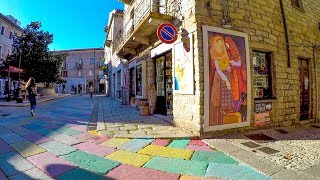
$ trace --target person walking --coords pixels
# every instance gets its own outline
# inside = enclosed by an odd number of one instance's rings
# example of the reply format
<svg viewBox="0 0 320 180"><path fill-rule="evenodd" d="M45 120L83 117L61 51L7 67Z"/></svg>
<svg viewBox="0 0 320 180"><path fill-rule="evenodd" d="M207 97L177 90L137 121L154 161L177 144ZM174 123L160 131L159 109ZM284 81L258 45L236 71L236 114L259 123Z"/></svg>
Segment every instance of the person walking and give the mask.
<svg viewBox="0 0 320 180"><path fill-rule="evenodd" d="M30 77L26 85L27 93L28 93L28 97L30 104L31 112L31 116L34 116L35 114L35 112L34 112L36 108L36 90L35 79L32 77Z"/></svg>
<svg viewBox="0 0 320 180"><path fill-rule="evenodd" d="M92 85L89 87L90 97L92 98L94 90L93 86Z"/></svg>
<svg viewBox="0 0 320 180"><path fill-rule="evenodd" d="M80 95L81 97L82 95L82 87L81 84L78 88L78 92Z"/></svg>

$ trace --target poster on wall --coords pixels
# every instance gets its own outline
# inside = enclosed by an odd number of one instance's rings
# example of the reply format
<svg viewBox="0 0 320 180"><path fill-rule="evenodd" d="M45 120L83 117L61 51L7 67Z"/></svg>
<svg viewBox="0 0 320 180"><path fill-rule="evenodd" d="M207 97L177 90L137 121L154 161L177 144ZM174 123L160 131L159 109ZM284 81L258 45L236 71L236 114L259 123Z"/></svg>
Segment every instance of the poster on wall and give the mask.
<svg viewBox="0 0 320 180"><path fill-rule="evenodd" d="M194 94L194 80L193 53L193 43L192 34L188 35L188 40L184 42L180 42L175 45L174 52L174 93L185 94Z"/></svg>
<svg viewBox="0 0 320 180"><path fill-rule="evenodd" d="M204 40L203 44L204 48L204 66L205 88L205 131L217 130L248 126L250 125L250 103L251 95L249 89L250 76L248 72L250 71L248 37L246 34L221 28L203 26L203 34Z"/></svg>
<svg viewBox="0 0 320 180"><path fill-rule="evenodd" d="M254 126L262 126L271 123L271 119L270 115L272 110L272 103L270 102L262 102L260 103L255 103L255 113Z"/></svg>

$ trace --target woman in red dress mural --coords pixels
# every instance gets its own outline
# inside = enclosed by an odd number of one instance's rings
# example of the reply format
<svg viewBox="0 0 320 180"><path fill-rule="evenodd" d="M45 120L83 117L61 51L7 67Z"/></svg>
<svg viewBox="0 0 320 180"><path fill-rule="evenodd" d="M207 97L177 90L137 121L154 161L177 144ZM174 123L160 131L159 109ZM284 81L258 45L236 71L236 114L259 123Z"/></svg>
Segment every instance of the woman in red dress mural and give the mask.
<svg viewBox="0 0 320 180"><path fill-rule="evenodd" d="M227 36L224 38L220 35L215 35L213 36L209 36L209 44L210 52L209 50L210 64L210 73L209 77L210 85L210 103L209 118L210 116L209 124L210 126L214 125L218 125L236 123L244 122L246 120L247 112L246 102L247 92L247 83L246 76L245 59L241 58L238 48L231 36Z"/></svg>

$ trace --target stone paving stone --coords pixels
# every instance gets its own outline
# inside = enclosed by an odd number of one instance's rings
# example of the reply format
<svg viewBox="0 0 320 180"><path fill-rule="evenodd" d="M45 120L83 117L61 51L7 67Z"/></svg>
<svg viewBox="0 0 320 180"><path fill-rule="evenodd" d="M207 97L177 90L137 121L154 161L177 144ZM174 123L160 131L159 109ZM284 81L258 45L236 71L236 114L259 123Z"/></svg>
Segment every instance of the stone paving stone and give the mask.
<svg viewBox="0 0 320 180"><path fill-rule="evenodd" d="M203 176L205 175L208 164L208 163L203 162L186 160L158 157L154 157L144 165L145 168L149 168L156 169L162 171L170 172L180 174L186 175Z"/></svg>
<svg viewBox="0 0 320 180"><path fill-rule="evenodd" d="M151 129L143 129L143 131L144 131L149 135L157 135L160 134L156 131Z"/></svg>
<svg viewBox="0 0 320 180"><path fill-rule="evenodd" d="M83 141L81 141L71 136L66 135L62 134L53 134L55 135L50 135L49 137L57 141L59 141L65 144L70 145L74 145L79 143Z"/></svg>
<svg viewBox="0 0 320 180"><path fill-rule="evenodd" d="M25 171L10 177L9 179L12 180L30 180L34 179L49 180L53 180L53 179L44 173L44 172L37 168L33 168L33 169Z"/></svg>
<svg viewBox="0 0 320 180"><path fill-rule="evenodd" d="M46 128L42 128L40 129L36 129L32 130L42 135L46 136L50 136L60 134L57 132Z"/></svg>
<svg viewBox="0 0 320 180"><path fill-rule="evenodd" d="M207 177L212 177L226 179L237 179L242 180L253 179L265 180L269 180L273 179L269 177L255 171L252 167L245 165L224 164L216 163L210 163L208 167L207 171L205 175Z"/></svg>
<svg viewBox="0 0 320 180"><path fill-rule="evenodd" d="M99 136L109 137L113 137L114 133L115 132L104 130L100 131L99 132Z"/></svg>
<svg viewBox="0 0 320 180"><path fill-rule="evenodd" d="M106 178L115 179L121 179L126 180L124 179L137 180L147 179L150 180L160 180L158 179L165 180L178 180L180 175L178 174L170 173L156 170L145 168L140 168L133 166L124 164L114 169L104 176L108 177Z"/></svg>
<svg viewBox="0 0 320 180"><path fill-rule="evenodd" d="M0 154L1 154L14 151L9 145L2 140L0 138Z"/></svg>
<svg viewBox="0 0 320 180"><path fill-rule="evenodd" d="M12 147L19 153L24 157L28 157L31 156L45 152L46 152L46 150L40 147L39 146L28 141L21 141L23 142L14 143L16 144L11 144Z"/></svg>
<svg viewBox="0 0 320 180"><path fill-rule="evenodd" d="M47 137L37 133L32 133L34 134L23 135L23 139L24 138L28 140L33 143L37 144L41 144L46 142L53 141L53 139Z"/></svg>
<svg viewBox="0 0 320 180"><path fill-rule="evenodd" d="M106 130L108 131L112 131L112 132L116 131L120 131L120 128L118 127L107 127Z"/></svg>
<svg viewBox="0 0 320 180"><path fill-rule="evenodd" d="M58 156L59 156L63 155L68 154L77 150L77 149L73 147L62 143L57 141L49 141L51 142L47 142L39 145L41 147L47 150L48 151L49 151Z"/></svg>
<svg viewBox="0 0 320 180"><path fill-rule="evenodd" d="M145 135L148 133L146 131L139 129L135 130L131 130L130 129L129 134L138 135Z"/></svg>
<svg viewBox="0 0 320 180"><path fill-rule="evenodd" d="M85 170L86 169L77 168L73 170L72 170L61 175L56 178L58 180L91 180L104 180L107 179L103 176L99 174Z"/></svg>
<svg viewBox="0 0 320 180"><path fill-rule="evenodd" d="M191 159L191 160L196 161L198 161L210 163L215 163L232 164L239 164L239 162L227 155L222 152L218 151L214 152L196 151L195 151Z"/></svg>
<svg viewBox="0 0 320 180"><path fill-rule="evenodd" d="M191 140L189 144L192 145L204 146L208 145L206 143L201 140Z"/></svg>
<svg viewBox="0 0 320 180"><path fill-rule="evenodd" d="M109 140L111 138L105 137L100 137L96 136L92 138L87 140L89 142L91 142L96 144L100 144Z"/></svg>
<svg viewBox="0 0 320 180"><path fill-rule="evenodd" d="M86 142L84 143L78 144L73 146L73 147L89 153L94 154L98 156L102 156L103 157L112 153L116 151L116 149L100 145L95 144L90 142Z"/></svg>
<svg viewBox="0 0 320 180"><path fill-rule="evenodd" d="M174 140L166 147L176 148L185 149L188 145L190 142L190 140Z"/></svg>
<svg viewBox="0 0 320 180"><path fill-rule="evenodd" d="M0 126L0 135L8 134L12 133L10 131L4 128L1 128Z"/></svg>
<svg viewBox="0 0 320 180"><path fill-rule="evenodd" d="M116 148L132 140L128 139L120 138L113 138L103 143L102 144L102 145L114 148Z"/></svg>
<svg viewBox="0 0 320 180"><path fill-rule="evenodd" d="M204 146L192 145L188 145L185 149L196 151L214 151L210 146L202 145Z"/></svg>
<svg viewBox="0 0 320 180"><path fill-rule="evenodd" d="M56 130L58 132L62 134L73 136L74 135L80 134L83 132L69 128L63 128L65 127L61 128L60 128Z"/></svg>
<svg viewBox="0 0 320 180"><path fill-rule="evenodd" d="M30 130L34 130L44 128L40 126L35 124L27 124L22 126Z"/></svg>
<svg viewBox="0 0 320 180"><path fill-rule="evenodd" d="M106 156L106 158L117 161L123 163L133 165L139 167L143 166L145 163L151 159L151 156L147 155L139 154L126 151L120 150Z"/></svg>
<svg viewBox="0 0 320 180"><path fill-rule="evenodd" d="M45 152L47 153L44 153L27 158L27 160L28 160L47 174L52 177L56 177L60 175L77 167L71 163L61 158L60 158L49 152Z"/></svg>
<svg viewBox="0 0 320 180"><path fill-rule="evenodd" d="M320 164L313 166L302 171L305 173L307 173L317 177L320 178L320 171L319 173L320 168Z"/></svg>
<svg viewBox="0 0 320 180"><path fill-rule="evenodd" d="M111 160L93 155L79 150L63 156L61 157L79 166L80 167L90 171L93 171L101 174L105 174L112 169L119 165L119 163Z"/></svg>
<svg viewBox="0 0 320 180"><path fill-rule="evenodd" d="M193 151L189 150L173 148L159 146L149 145L138 152L138 153L143 154L145 154L153 156L159 156L171 158L189 159L190 159L193 153Z"/></svg>
<svg viewBox="0 0 320 180"><path fill-rule="evenodd" d="M154 140L151 144L152 145L159 146L163 146L164 147L168 145L171 141L172 140L164 139L158 139Z"/></svg>
<svg viewBox="0 0 320 180"><path fill-rule="evenodd" d="M98 132L99 131L94 130L89 130L91 131L87 131L92 135L97 136L99 135Z"/></svg>
<svg viewBox="0 0 320 180"><path fill-rule="evenodd" d="M145 128L153 129L151 128L155 125L149 124L139 124L137 125L139 129L147 129Z"/></svg>
<svg viewBox="0 0 320 180"><path fill-rule="evenodd" d="M4 140L2 141L4 141L9 144L12 144L20 142L25 141L25 139L18 135L14 133L9 133L11 134L6 134L0 135L0 138Z"/></svg>
<svg viewBox="0 0 320 180"><path fill-rule="evenodd" d="M7 180L7 178L5 174L3 173L1 169L0 170L0 179L3 180Z"/></svg>
<svg viewBox="0 0 320 180"><path fill-rule="evenodd" d="M123 131L137 130L139 128L136 126L123 126L125 127L120 127L120 130Z"/></svg>
<svg viewBox="0 0 320 180"><path fill-rule="evenodd" d="M0 154L0 168L7 176L11 176L20 172L23 172L30 169L34 168L34 165L25 159L19 154L15 152L10 152L8 153Z"/></svg>
<svg viewBox="0 0 320 180"><path fill-rule="evenodd" d="M154 139L134 139L118 147L118 149L121 149L126 151L137 152L151 143Z"/></svg>

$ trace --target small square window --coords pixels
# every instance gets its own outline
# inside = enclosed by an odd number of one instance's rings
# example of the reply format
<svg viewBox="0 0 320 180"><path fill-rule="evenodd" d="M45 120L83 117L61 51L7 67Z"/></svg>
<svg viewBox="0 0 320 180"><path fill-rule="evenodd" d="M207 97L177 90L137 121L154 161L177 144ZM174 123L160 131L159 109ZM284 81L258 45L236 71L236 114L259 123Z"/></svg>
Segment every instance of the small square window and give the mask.
<svg viewBox="0 0 320 180"><path fill-rule="evenodd" d="M68 77L68 72L67 71L63 71L63 77Z"/></svg>
<svg viewBox="0 0 320 180"><path fill-rule="evenodd" d="M13 37L13 32L11 31L10 30L9 39L12 39Z"/></svg>
<svg viewBox="0 0 320 180"><path fill-rule="evenodd" d="M271 63L271 53L267 52L253 51L253 78L254 98L257 99L272 99L273 97L272 88L272 84Z"/></svg>

